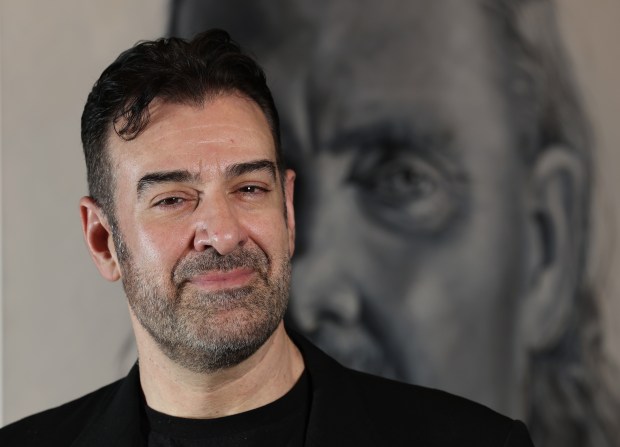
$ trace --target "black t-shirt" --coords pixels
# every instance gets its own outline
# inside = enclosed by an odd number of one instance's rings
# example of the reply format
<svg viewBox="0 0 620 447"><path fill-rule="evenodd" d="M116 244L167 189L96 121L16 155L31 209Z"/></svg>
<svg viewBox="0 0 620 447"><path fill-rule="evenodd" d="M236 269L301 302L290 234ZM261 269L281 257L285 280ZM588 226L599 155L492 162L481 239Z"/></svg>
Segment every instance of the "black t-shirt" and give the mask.
<svg viewBox="0 0 620 447"><path fill-rule="evenodd" d="M306 371L289 392L277 400L265 406L242 413L215 419L188 419L170 416L156 411L145 405L148 438L147 447L191 447L258 446L283 447L302 446L304 442L311 391Z"/></svg>

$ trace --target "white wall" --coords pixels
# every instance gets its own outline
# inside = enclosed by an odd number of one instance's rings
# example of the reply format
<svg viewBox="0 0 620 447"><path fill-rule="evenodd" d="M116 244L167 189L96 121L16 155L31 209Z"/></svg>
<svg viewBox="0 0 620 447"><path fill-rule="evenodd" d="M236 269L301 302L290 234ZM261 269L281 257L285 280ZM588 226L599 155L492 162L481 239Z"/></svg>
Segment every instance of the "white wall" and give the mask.
<svg viewBox="0 0 620 447"><path fill-rule="evenodd" d="M85 171L80 142L80 115L87 95L94 81L119 52L141 39L158 37L164 33L167 21L167 0L2 0L0 14L2 117L2 200L3 278L3 384L4 423L83 394L125 374L134 355L122 354L130 329L123 293L120 286L108 284L100 278L88 256L81 234L78 210L78 198L86 193Z"/></svg>
<svg viewBox="0 0 620 447"><path fill-rule="evenodd" d="M0 19L0 426L2 425L3 417L3 407L2 403L4 402L3 395L3 355L3 336L4 332L3 325L4 318L3 317L3 271L2 258L3 248L2 244L3 232L3 228L2 224L3 220L3 214L2 199L3 195L2 186L2 136L2 107L2 85L3 87L2 78L2 45L1 45L3 33L2 20ZM0 7L0 17L2 16L2 11Z"/></svg>
<svg viewBox="0 0 620 447"><path fill-rule="evenodd" d="M586 103L586 107L595 132L596 150L594 221L595 237L593 242L592 277L601 300L606 349L620 366L620 193L620 177L618 173L620 166L620 90L617 85L620 78L620 50L618 46L620 39L620 0L555 0L560 6L560 16L566 41L576 69L577 78Z"/></svg>

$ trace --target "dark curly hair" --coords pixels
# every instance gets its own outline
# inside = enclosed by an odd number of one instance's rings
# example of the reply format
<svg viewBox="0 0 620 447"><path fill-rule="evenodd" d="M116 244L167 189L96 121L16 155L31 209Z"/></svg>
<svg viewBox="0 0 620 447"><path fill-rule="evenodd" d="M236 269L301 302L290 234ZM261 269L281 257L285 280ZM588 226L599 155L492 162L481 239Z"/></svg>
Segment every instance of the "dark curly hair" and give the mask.
<svg viewBox="0 0 620 447"><path fill-rule="evenodd" d="M111 130L125 140L134 140L149 124L149 106L154 99L177 104L199 105L221 94L240 94L255 102L263 111L272 132L276 154L276 161L281 177L284 170L280 140L279 117L263 71L253 59L241 50L240 46L224 30L214 29L199 34L191 40L172 37L140 42L122 53L100 76L89 95L81 119L81 135L87 170L89 194L102 209L111 224L115 225L114 198L114 175L107 146Z"/></svg>

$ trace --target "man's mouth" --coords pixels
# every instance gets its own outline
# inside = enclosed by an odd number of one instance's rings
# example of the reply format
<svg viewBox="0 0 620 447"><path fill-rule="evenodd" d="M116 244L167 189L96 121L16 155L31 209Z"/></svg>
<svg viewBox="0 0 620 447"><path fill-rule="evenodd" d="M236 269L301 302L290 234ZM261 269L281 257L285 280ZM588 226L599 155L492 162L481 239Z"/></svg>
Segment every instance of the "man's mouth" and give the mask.
<svg viewBox="0 0 620 447"><path fill-rule="evenodd" d="M206 272L192 277L189 282L193 285L205 291L214 291L237 288L247 286L254 278L256 274L255 270L248 268L238 268L228 271L223 271L219 270Z"/></svg>

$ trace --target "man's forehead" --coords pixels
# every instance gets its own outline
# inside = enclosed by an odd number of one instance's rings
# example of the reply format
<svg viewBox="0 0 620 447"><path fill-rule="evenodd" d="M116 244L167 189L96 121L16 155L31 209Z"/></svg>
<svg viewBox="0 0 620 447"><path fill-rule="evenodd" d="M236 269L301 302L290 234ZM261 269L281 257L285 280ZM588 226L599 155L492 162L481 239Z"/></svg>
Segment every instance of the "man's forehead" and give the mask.
<svg viewBox="0 0 620 447"><path fill-rule="evenodd" d="M243 158L253 159L257 158L275 160L275 146L272 133L266 118L258 105L243 96L232 94L218 96L199 104L168 101L157 99L152 102L148 110L148 122L143 131L131 139L124 139L111 127L108 138L108 149L114 165L118 169L122 163L137 162L145 166L159 164L162 160L177 161L176 156L182 157L185 164L195 156L194 166L186 166L190 171L201 170L201 164L210 157L204 158L211 149L219 149L218 153L233 162L238 161Z"/></svg>
<svg viewBox="0 0 620 447"><path fill-rule="evenodd" d="M127 122L121 117L111 124L108 133L109 142L141 143L146 140L155 141L162 139L171 134L180 133L190 136L194 132L203 134L205 143L221 141L222 135L215 133L210 137L208 131L229 127L234 130L241 137L248 134L272 140L271 128L261 108L252 100L241 94L235 93L219 94L199 102L156 98L150 103L143 117L148 121L141 132L127 139L119 135L119 131Z"/></svg>

